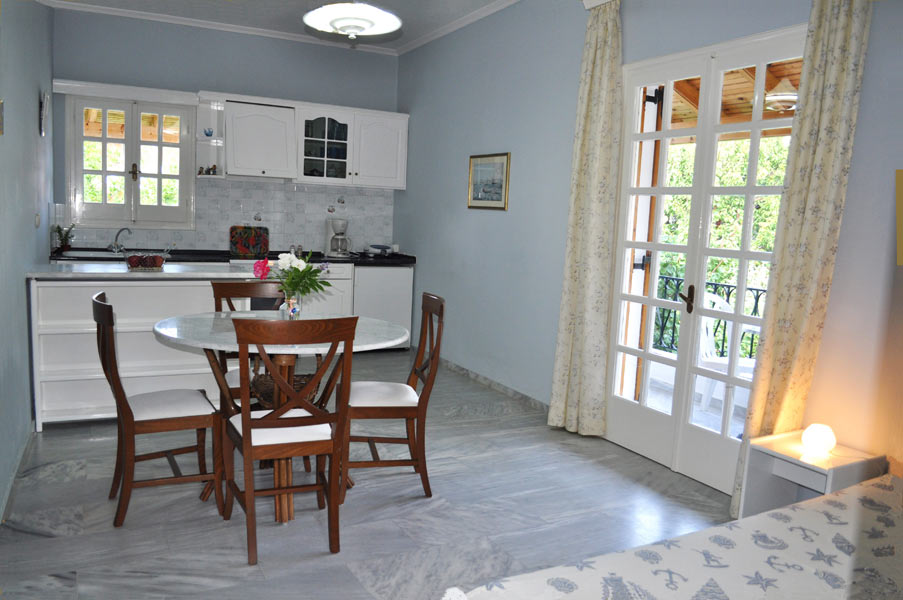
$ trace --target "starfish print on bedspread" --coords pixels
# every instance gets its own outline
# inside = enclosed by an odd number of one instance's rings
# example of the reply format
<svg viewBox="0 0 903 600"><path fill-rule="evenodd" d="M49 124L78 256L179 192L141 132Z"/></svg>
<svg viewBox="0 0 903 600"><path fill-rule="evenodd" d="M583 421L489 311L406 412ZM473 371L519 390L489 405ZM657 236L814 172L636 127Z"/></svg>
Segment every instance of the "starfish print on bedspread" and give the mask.
<svg viewBox="0 0 903 600"><path fill-rule="evenodd" d="M492 590L496 588L501 589L505 589L504 584L507 580L503 578L498 580L491 581L485 584L485 590Z"/></svg>
<svg viewBox="0 0 903 600"><path fill-rule="evenodd" d="M822 550L817 548L815 552L807 552L810 556L812 561L821 561L825 562L828 566L832 566L836 563L840 562L835 554L825 554Z"/></svg>
<svg viewBox="0 0 903 600"><path fill-rule="evenodd" d="M585 569L594 569L594 561L590 560L579 560L566 566L575 567L578 571L582 571Z"/></svg>
<svg viewBox="0 0 903 600"><path fill-rule="evenodd" d="M667 549L672 549L673 547L680 548L679 541L672 539L664 539L654 543L653 545L659 545L663 546Z"/></svg>
<svg viewBox="0 0 903 600"><path fill-rule="evenodd" d="M742 575L747 578L747 585L759 585L764 592L770 587L778 587L776 584L777 579L764 577L759 571L756 571L754 576Z"/></svg>

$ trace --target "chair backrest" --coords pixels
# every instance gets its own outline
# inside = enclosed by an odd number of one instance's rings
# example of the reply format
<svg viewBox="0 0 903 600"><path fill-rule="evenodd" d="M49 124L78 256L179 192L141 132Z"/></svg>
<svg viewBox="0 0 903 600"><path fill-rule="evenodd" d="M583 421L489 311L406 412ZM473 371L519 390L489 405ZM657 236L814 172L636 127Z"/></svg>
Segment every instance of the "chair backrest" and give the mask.
<svg viewBox="0 0 903 600"><path fill-rule="evenodd" d="M276 310L284 301L284 293L279 289L280 283L275 281L241 281L237 282L227 281L211 281L214 297L215 311L220 312L224 310L223 300L230 311L237 311L233 301L240 298L257 299L269 299L273 301L272 305L265 303L262 309L267 310Z"/></svg>
<svg viewBox="0 0 903 600"><path fill-rule="evenodd" d="M703 323L702 336L700 340L700 344L699 353L702 358L710 359L720 357L717 347L717 339L718 332L716 331L719 319L712 317L702 316ZM728 302L716 294L707 291L704 296L705 306L708 308L727 313L733 313L733 309ZM726 333L726 339L729 340L732 332L732 322L729 320L724 320L724 325Z"/></svg>
<svg viewBox="0 0 903 600"><path fill-rule="evenodd" d="M327 423L334 425L334 435L342 435L347 417L353 343L358 316L332 319L314 319L294 321L233 318L239 350L240 386L241 407L236 407L231 399L227 404L227 413L234 414L241 410L243 432L255 428L294 427ZM331 347L303 387L297 391L282 372L294 373L295 355L281 356L280 360L266 351L266 345L301 345L329 343ZM251 352L256 352L272 377L276 391L277 407L263 418L250 419L250 392L251 368L248 360ZM311 416L285 418L281 416L293 408L307 410ZM334 391L336 395L334 410L329 412L327 405ZM310 402L319 387L319 398ZM247 435L242 438L250 444L251 435ZM325 386L320 384L325 378Z"/></svg>
<svg viewBox="0 0 903 600"><path fill-rule="evenodd" d="M420 400L418 406L425 411L438 369L444 324L444 316L445 300L441 297L424 291L422 298L422 306L421 325L417 350L410 374L406 382L417 391L418 381L422 386L419 395Z"/></svg>
<svg viewBox="0 0 903 600"><path fill-rule="evenodd" d="M98 354L104 373L112 392L120 419L133 420L133 415L119 377L115 343L114 315L112 305L107 303L105 292L98 292L92 297L93 317L96 324L96 331Z"/></svg>

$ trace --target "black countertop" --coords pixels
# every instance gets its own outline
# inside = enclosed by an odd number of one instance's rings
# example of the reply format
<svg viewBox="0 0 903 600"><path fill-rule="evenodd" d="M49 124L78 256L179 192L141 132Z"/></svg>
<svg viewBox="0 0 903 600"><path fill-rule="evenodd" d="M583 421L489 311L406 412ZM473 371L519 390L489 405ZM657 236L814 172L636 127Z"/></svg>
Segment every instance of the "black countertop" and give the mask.
<svg viewBox="0 0 903 600"><path fill-rule="evenodd" d="M401 266L412 265L416 263L416 258L411 255L396 253L385 255L354 254L349 258L326 258L322 252L313 252L311 256L311 262L351 263L358 266ZM185 250L175 249L170 252L168 262L182 262L187 263L196 262L211 263L215 262L228 263L231 259L229 251L221 250ZM123 257L117 256L89 258L72 258L54 254L49 257L53 260L70 262L93 262L122 261ZM283 251L271 251L268 255L268 259L275 260ZM94 251L103 250L98 248L71 248L75 251L84 250ZM155 250L147 250L147 252L155 252ZM302 254L303 259L307 254Z"/></svg>

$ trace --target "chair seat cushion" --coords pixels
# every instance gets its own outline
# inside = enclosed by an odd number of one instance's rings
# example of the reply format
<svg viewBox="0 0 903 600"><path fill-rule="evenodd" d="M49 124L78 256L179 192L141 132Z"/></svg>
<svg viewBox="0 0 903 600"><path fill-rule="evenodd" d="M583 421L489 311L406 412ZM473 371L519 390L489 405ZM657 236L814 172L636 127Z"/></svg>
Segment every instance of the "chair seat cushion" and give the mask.
<svg viewBox="0 0 903 600"><path fill-rule="evenodd" d="M315 424L317 425L271 428L253 429L251 443L255 446L328 440L332 438L332 427L327 424ZM301 409L291 409L283 416L287 418L312 416L308 411ZM228 420L238 433L242 435L242 427L241 414L235 414ZM251 411L250 415L252 419L259 419L273 411L267 410Z"/></svg>
<svg viewBox="0 0 903 600"><path fill-rule="evenodd" d="M139 394L128 397L128 403L133 413L135 421L207 415L217 411L202 391L190 389L173 389Z"/></svg>
<svg viewBox="0 0 903 600"><path fill-rule="evenodd" d="M352 382L350 388L349 406L354 407L416 407L419 401L419 397L416 391L410 386L404 383L372 381L364 381L360 382Z"/></svg>

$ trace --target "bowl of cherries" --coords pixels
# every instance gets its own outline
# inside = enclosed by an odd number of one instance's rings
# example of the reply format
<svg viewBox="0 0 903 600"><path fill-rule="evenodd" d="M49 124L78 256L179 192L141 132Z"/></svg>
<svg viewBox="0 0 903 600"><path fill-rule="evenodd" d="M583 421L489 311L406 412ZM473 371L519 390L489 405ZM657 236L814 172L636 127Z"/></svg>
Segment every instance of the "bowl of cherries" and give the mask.
<svg viewBox="0 0 903 600"><path fill-rule="evenodd" d="M167 255L163 253L148 251L125 251L125 259L129 271L142 271L159 272L163 270L163 266Z"/></svg>

